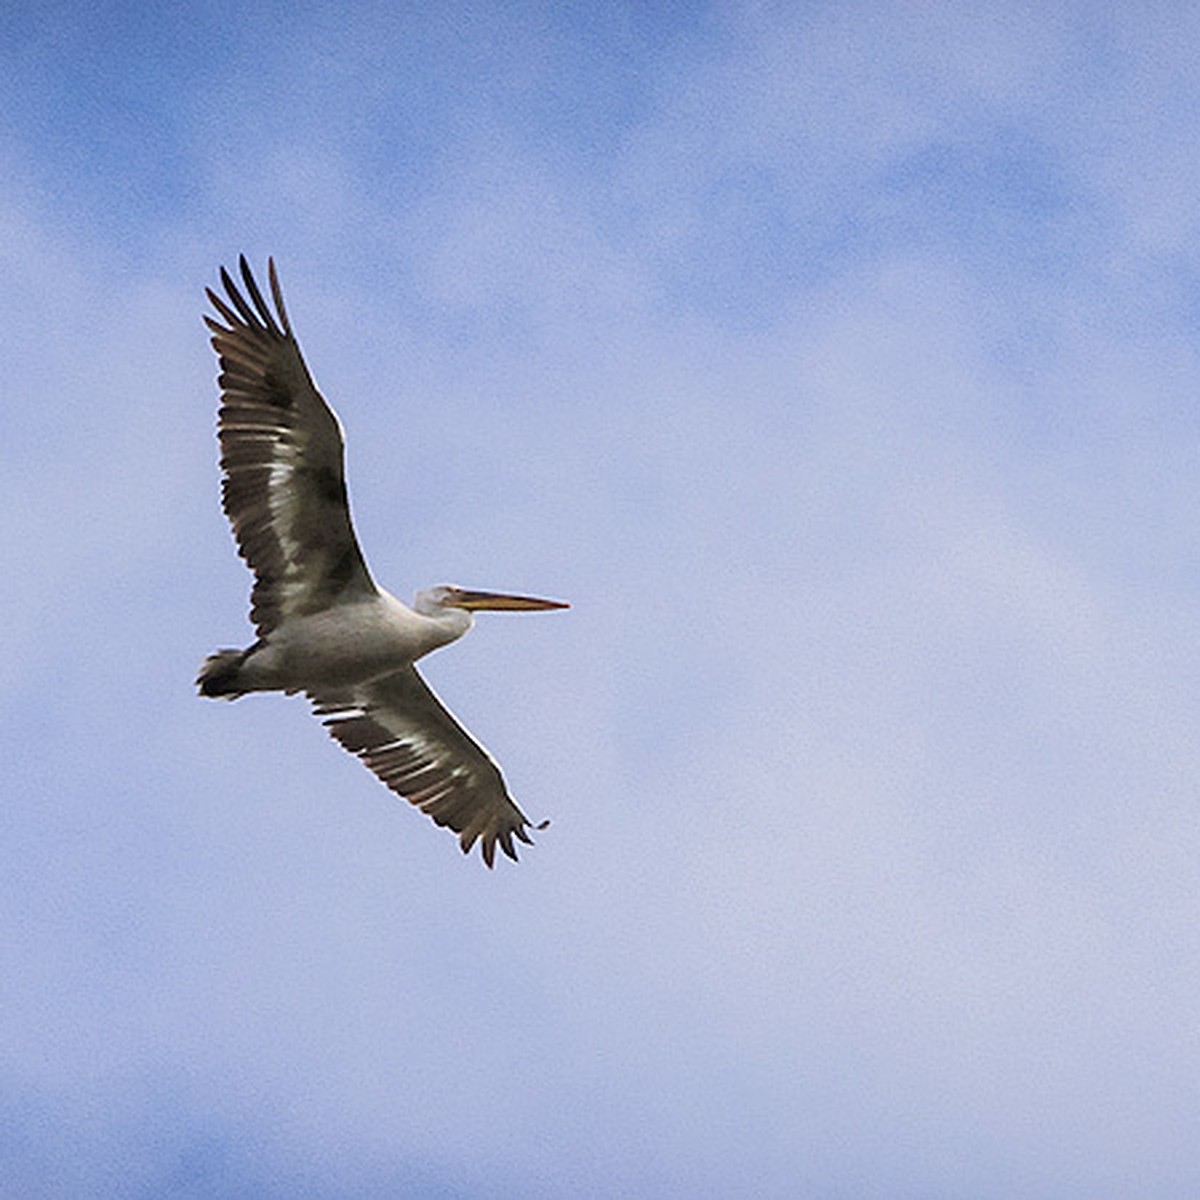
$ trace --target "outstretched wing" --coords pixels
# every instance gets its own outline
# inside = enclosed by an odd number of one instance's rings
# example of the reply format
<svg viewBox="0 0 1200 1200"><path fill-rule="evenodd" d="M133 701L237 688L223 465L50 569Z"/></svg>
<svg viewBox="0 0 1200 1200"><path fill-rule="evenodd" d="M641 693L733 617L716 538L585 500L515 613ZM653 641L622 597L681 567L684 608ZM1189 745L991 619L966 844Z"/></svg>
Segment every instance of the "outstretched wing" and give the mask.
<svg viewBox="0 0 1200 1200"><path fill-rule="evenodd" d="M257 576L251 596L251 618L262 638L287 617L317 613L341 599L365 598L376 591L352 528L344 479L344 445L339 421L315 387L289 323L273 260L269 260L269 278L275 314L265 301L243 255L239 264L249 302L223 267L220 274L228 302L209 289L206 294L225 324L205 315L220 365L221 402L218 422L223 480L222 499L241 553Z"/></svg>
<svg viewBox="0 0 1200 1200"><path fill-rule="evenodd" d="M315 713L345 748L358 756L392 790L458 835L464 854L480 839L483 858L489 868L493 865L497 842L510 859L517 860L513 838L532 845L527 831L532 825L509 795L498 766L450 714L413 667L408 667L364 685L330 692L310 693Z"/></svg>

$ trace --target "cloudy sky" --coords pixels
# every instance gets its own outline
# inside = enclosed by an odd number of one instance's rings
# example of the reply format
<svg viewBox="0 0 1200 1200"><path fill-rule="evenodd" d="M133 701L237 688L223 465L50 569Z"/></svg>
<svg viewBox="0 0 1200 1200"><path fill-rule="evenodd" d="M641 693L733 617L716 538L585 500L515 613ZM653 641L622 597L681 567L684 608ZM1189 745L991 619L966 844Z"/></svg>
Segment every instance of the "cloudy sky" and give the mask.
<svg viewBox="0 0 1200 1200"><path fill-rule="evenodd" d="M0 278L4 815L0 852L0 1172L7 1194L35 1197L1186 1197L1200 1192L1200 361L1200 19L1190 6L985 3L241 4L10 4L0 15ZM217 504L214 364L201 322L203 288L239 254L276 257L302 348L348 430L350 485L360 534L377 577L400 595L443 580L567 598L569 614L482 618L468 641L427 661L427 677L500 760L525 811L554 822L520 861L489 872L338 748L294 697L202 703L191 684L204 653L248 641L246 574Z"/></svg>

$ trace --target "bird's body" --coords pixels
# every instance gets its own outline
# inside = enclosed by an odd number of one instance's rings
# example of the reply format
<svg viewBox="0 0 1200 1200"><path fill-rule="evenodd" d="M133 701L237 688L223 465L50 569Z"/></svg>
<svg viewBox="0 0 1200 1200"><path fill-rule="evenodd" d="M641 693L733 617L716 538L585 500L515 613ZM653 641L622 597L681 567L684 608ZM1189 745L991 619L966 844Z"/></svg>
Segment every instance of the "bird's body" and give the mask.
<svg viewBox="0 0 1200 1200"><path fill-rule="evenodd" d="M381 588L376 596L330 607L286 621L249 649L238 653L237 673L225 694L278 690L291 693L352 686L369 682L413 663L426 654L464 635L472 625L469 612L454 609L436 617L420 614Z"/></svg>
<svg viewBox="0 0 1200 1200"><path fill-rule="evenodd" d="M496 764L443 707L412 666L418 659L468 632L476 609L531 611L567 607L558 602L444 586L419 592L411 608L373 582L354 534L345 491L341 426L311 380L288 320L273 263L268 267L275 312L270 311L243 257L241 271L249 303L225 270L220 273L229 301L207 292L225 325L206 317L221 366L222 403L219 418L224 505L242 554L255 573L251 612L259 637L247 650L221 650L206 659L197 682L202 695L231 699L255 691L305 692L334 737L360 757L389 787L459 834L464 853L479 839L485 861L491 867L497 843L514 860L513 838L528 842L529 821L511 799Z"/></svg>

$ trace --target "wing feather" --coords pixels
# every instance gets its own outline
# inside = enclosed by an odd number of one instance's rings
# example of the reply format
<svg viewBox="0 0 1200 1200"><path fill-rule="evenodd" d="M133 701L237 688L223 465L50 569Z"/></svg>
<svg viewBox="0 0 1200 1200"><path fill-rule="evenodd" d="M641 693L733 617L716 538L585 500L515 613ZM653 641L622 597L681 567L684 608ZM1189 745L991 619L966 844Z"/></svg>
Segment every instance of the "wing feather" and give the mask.
<svg viewBox="0 0 1200 1200"><path fill-rule="evenodd" d="M262 638L288 616L318 612L343 599L365 598L376 592L352 526L344 478L344 443L338 419L316 388L290 326L273 260L269 261L270 288L276 311L272 313L243 255L239 266L247 298L225 268L219 272L226 299L209 289L206 295L223 322L204 316L220 363L221 402L218 423L223 478L222 499L241 553L255 573L250 616Z"/></svg>
<svg viewBox="0 0 1200 1200"><path fill-rule="evenodd" d="M413 667L408 667L367 684L328 693L310 693L315 712L342 746L357 756L391 789L442 825L458 833L461 847L467 854L478 840L485 863L492 868L497 844L510 859L517 860L514 838L529 845L531 823L510 797L498 766L447 710Z"/></svg>

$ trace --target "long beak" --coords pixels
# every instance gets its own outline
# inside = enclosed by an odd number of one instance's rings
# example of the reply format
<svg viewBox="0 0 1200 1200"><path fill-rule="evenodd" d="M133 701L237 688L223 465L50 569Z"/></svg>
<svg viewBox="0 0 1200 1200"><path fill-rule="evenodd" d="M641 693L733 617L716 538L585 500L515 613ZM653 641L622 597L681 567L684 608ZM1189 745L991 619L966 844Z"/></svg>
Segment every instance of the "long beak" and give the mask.
<svg viewBox="0 0 1200 1200"><path fill-rule="evenodd" d="M570 608L568 603L525 596L457 588L453 588L449 603L455 607L472 610L521 611L542 611Z"/></svg>

